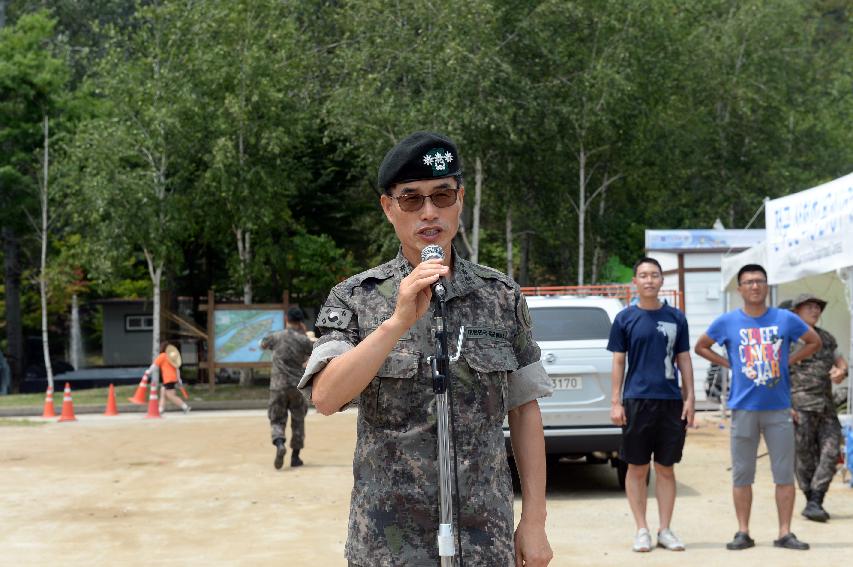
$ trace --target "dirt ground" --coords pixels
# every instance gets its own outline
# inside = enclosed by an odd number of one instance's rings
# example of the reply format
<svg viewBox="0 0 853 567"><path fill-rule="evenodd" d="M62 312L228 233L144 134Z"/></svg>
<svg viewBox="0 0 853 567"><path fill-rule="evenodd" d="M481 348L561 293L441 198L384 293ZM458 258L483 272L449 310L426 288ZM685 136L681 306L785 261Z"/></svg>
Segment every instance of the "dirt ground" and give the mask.
<svg viewBox="0 0 853 567"><path fill-rule="evenodd" d="M308 447L303 453L306 467L274 471L265 411L170 413L163 420L145 420L138 414L115 417L79 416L79 422L34 426L6 425L0 428L0 565L127 565L222 566L305 565L346 566L342 554L345 541L356 413L350 411L327 418L311 412L306 422ZM760 459L751 529L759 547L741 552L726 552L723 545L737 529L730 497L727 430L719 430L717 418L705 413L698 428L690 432L683 462L677 468L679 491L674 528L689 548L685 554L659 550L640 556L629 551L633 529L627 504L617 485L615 473L608 465L561 464L549 470L548 533L555 555L553 566L658 565L751 565L766 561L778 565L847 565L853 553L853 491L837 477L825 503L833 518L827 525L810 523L798 515L804 500L798 495L793 531L814 547L809 553L776 549L770 544L777 534L768 459ZM650 500L649 517L654 526L658 512Z"/></svg>

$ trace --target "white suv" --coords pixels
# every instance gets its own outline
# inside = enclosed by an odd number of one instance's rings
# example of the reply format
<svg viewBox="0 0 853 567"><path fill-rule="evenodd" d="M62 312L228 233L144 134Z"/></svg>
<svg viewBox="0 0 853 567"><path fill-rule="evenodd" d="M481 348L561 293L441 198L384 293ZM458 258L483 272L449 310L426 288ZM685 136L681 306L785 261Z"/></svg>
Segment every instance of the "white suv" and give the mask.
<svg viewBox="0 0 853 567"><path fill-rule="evenodd" d="M624 477L627 467L617 456L621 435L621 428L612 424L610 414L612 354L606 350L611 325L618 312L625 306L617 298L557 296L528 296L527 300L533 323L533 335L541 349L541 360L555 387L553 396L538 400L541 408L547 457L553 462L564 456L575 458L585 457L589 463L601 463L609 460L616 469L620 485L624 487ZM504 423L504 433L510 452L508 423Z"/></svg>

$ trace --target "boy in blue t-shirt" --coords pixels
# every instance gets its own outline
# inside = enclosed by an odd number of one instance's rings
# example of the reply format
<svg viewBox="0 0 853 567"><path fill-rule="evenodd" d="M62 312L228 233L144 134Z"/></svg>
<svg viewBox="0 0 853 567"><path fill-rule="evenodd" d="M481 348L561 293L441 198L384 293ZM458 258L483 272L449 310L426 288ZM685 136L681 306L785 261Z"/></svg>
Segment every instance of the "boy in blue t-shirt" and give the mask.
<svg viewBox="0 0 853 567"><path fill-rule="evenodd" d="M660 301L658 295L663 283L662 267L655 259L645 257L635 262L633 282L639 293L639 302L626 308L618 314L613 323L607 349L613 353L611 416L612 421L623 428L620 458L628 464L625 486L628 499L637 527L633 551L644 552L651 551L651 538L646 521L647 479L651 459L654 454L660 522L656 545L672 550L685 550L684 545L670 528L676 493L674 464L681 460L687 425L693 423L694 407L693 372L689 352L689 338L687 321L683 313ZM681 386L678 380L679 371L682 375ZM625 377L626 358L629 366Z"/></svg>
<svg viewBox="0 0 853 567"><path fill-rule="evenodd" d="M738 274L738 290L744 302L744 307L724 314L715 320L697 342L695 352L708 360L731 370L731 387L727 404L732 408L731 445L733 480L733 496L739 528L733 539L726 547L731 550L740 550L755 546L748 529L759 437L763 433L770 457L779 519L779 539L773 541L775 547L804 550L810 547L797 539L790 529L795 496L794 477L795 443L791 407L789 366L809 357L820 348L821 341L817 333L791 312L765 306L768 290L767 273L761 265L751 264L742 267ZM789 351L790 343L803 339L805 346L792 355ZM710 349L714 342L724 347L729 357L724 358Z"/></svg>

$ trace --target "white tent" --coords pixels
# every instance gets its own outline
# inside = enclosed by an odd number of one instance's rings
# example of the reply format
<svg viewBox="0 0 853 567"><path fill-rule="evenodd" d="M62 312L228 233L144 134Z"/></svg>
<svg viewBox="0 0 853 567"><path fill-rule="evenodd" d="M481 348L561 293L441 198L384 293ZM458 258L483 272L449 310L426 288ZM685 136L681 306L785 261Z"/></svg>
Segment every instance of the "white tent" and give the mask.
<svg viewBox="0 0 853 567"><path fill-rule="evenodd" d="M815 188L767 202L765 208L767 239L762 243L738 254L722 259L721 283L729 302L728 310L742 305L735 280L737 272L744 264L757 263L767 268L769 282L773 288L772 301L776 304L804 292L811 292L829 303L818 324L835 336L848 361L853 350L853 234L853 173Z"/></svg>

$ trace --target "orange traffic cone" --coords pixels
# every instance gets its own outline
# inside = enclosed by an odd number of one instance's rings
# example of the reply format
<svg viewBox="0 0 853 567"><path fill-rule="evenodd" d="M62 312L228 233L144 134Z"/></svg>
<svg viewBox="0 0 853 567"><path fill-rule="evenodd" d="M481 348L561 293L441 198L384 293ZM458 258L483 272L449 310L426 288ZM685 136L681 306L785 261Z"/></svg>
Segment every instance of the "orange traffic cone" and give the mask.
<svg viewBox="0 0 853 567"><path fill-rule="evenodd" d="M51 418L56 417L53 401L53 395L54 391L52 387L48 386L47 390L44 404L44 408L42 416L44 418Z"/></svg>
<svg viewBox="0 0 853 567"><path fill-rule="evenodd" d="M148 411L145 417L146 419L151 418L161 418L159 407L159 402L157 390L158 386L155 382L152 382L150 386L150 392L148 406Z"/></svg>
<svg viewBox="0 0 853 567"><path fill-rule="evenodd" d="M70 421L76 421L71 394L70 384L66 381L64 392L62 411L59 422Z"/></svg>
<svg viewBox="0 0 853 567"><path fill-rule="evenodd" d="M114 385L110 384L106 410L104 414L106 416L115 416L119 415L116 402Z"/></svg>
<svg viewBox="0 0 853 567"><path fill-rule="evenodd" d="M146 393L148 389L148 372L146 371L143 376L141 381L133 397L127 399L132 403L142 405L146 403Z"/></svg>

